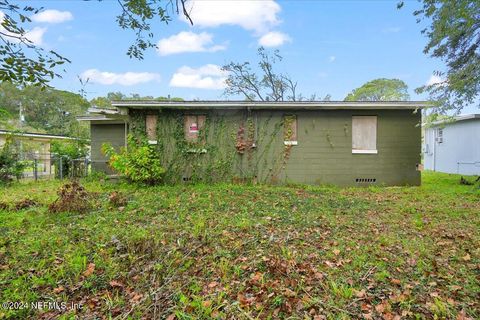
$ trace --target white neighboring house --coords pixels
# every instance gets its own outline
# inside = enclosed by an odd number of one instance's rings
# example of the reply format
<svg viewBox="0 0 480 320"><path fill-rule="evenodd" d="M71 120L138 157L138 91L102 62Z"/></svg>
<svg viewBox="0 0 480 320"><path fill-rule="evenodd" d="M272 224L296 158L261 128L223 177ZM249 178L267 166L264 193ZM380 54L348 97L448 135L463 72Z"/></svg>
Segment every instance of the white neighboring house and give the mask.
<svg viewBox="0 0 480 320"><path fill-rule="evenodd" d="M460 115L451 120L435 122L430 126L425 128L423 149L424 155L424 169L448 173L453 173L465 175L480 175L480 114Z"/></svg>

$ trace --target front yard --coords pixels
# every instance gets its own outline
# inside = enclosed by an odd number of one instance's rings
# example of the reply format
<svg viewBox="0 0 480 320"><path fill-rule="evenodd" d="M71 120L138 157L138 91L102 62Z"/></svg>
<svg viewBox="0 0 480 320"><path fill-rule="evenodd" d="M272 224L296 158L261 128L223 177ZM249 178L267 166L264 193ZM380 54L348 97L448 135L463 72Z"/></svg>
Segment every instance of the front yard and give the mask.
<svg viewBox="0 0 480 320"><path fill-rule="evenodd" d="M158 319L255 319L284 318L294 319L395 318L418 318L479 319L480 313L480 187L459 185L459 176L425 172L422 187L361 188L244 186L240 185L135 187L130 185L81 181L92 196L94 207L87 213L50 213L47 206L56 199L56 191L63 184L58 181L18 183L0 191L0 318L79 318ZM114 190L126 196L128 204L111 203ZM22 207L18 202L26 198L35 200Z"/></svg>

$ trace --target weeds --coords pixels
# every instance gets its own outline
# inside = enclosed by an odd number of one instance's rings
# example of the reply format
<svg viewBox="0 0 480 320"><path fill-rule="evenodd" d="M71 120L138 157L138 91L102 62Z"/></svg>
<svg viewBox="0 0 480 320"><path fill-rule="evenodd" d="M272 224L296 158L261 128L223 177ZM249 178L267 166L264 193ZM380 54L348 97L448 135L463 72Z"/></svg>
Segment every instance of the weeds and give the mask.
<svg viewBox="0 0 480 320"><path fill-rule="evenodd" d="M0 298L9 301L63 301L81 304L82 310L0 310L0 318L37 318L200 319L435 319L480 319L478 270L480 233L480 190L457 183L460 176L424 173L422 187L383 188L281 187L238 185L213 185L165 186L137 188L128 185L82 181L86 188L63 186L60 193L70 195L74 188L90 204L95 194L95 209L87 215L74 215L61 211L51 215L45 205L54 200L58 182L39 182L35 184L13 184L0 197L0 202L13 206L16 199L28 194L39 202L33 215L31 210L7 211L0 208ZM117 206L124 210L111 210Z"/></svg>

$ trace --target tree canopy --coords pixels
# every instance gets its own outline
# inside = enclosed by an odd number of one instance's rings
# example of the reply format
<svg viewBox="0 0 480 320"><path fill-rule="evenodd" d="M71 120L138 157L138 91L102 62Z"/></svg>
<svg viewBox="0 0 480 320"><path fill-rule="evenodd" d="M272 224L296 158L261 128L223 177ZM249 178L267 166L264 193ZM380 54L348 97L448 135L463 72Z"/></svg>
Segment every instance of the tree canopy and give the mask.
<svg viewBox="0 0 480 320"><path fill-rule="evenodd" d="M135 93L129 94L131 95L126 95L121 92L110 92L104 97L96 97L90 100L91 105L102 108L112 108L111 101L116 100L144 100L167 101L184 101L184 99L179 97L167 97L161 96L157 97L149 96L143 96L139 94Z"/></svg>
<svg viewBox="0 0 480 320"><path fill-rule="evenodd" d="M345 101L406 101L410 99L408 92L408 87L406 83L401 80L397 79L392 79L380 78L368 82L364 84L360 87L355 89L350 93L346 96Z"/></svg>
<svg viewBox="0 0 480 320"><path fill-rule="evenodd" d="M27 5L22 6L9 0L0 0L0 82L10 82L20 86L34 85L44 87L48 85L49 81L56 77L61 77L58 67L71 61L53 50L47 50L38 46L29 39L27 27L32 15L39 13L43 9ZM154 34L150 25L156 20L167 24L171 19L171 13L179 14L180 10L185 17L192 23L185 5L186 0L171 1L157 0L144 1L132 0L117 0L122 12L115 18L120 28L131 30L135 33L135 39L127 51L127 55L132 58L143 59L143 53L146 49L157 46L153 42Z"/></svg>
<svg viewBox="0 0 480 320"><path fill-rule="evenodd" d="M0 84L0 109L5 110L0 116L3 121L2 126L8 128L8 124L18 129L31 130L56 134L85 138L89 136L88 126L84 123L81 123L76 120L76 116L85 114L90 105L88 101L78 94L49 88L43 89L37 86L28 86L21 89L10 83L6 82ZM19 120L20 107L26 120L22 124Z"/></svg>
<svg viewBox="0 0 480 320"><path fill-rule="evenodd" d="M480 2L476 0L423 0L422 8L414 12L418 22L425 20L432 22L421 32L427 36L428 42L424 49L424 53L444 61L447 69L435 71L435 75L441 80L416 89L417 93L428 92L435 103L438 111L455 110L458 114L465 106L473 104L480 108ZM399 9L404 5L403 1L398 4Z"/></svg>

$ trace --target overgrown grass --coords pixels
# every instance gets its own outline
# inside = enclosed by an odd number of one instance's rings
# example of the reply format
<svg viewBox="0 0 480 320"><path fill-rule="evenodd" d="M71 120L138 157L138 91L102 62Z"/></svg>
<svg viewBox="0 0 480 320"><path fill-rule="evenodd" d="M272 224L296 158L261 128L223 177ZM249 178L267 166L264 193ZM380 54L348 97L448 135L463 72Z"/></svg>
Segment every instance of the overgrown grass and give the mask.
<svg viewBox="0 0 480 320"><path fill-rule="evenodd" d="M94 194L95 206L89 213L48 213L47 206L56 199L56 191L62 184L58 181L18 184L0 190L0 202L12 205L27 196L39 205L20 210L0 209L0 302L67 302L65 310L23 308L19 310L0 308L0 318L127 318L207 319L211 318L262 319L284 318L303 319L393 318L397 315L403 318L480 318L479 258L480 254L480 188L458 184L459 176L427 172L423 174L423 187L347 188L298 186L290 187L215 185L144 187L83 181L85 188ZM128 201L126 206L111 205L113 191L122 193ZM71 303L82 305L81 309L69 309Z"/></svg>

